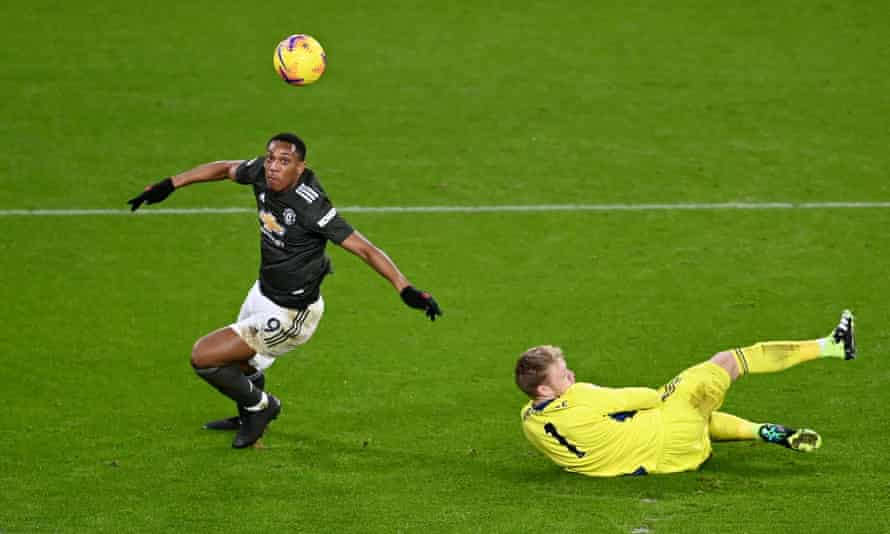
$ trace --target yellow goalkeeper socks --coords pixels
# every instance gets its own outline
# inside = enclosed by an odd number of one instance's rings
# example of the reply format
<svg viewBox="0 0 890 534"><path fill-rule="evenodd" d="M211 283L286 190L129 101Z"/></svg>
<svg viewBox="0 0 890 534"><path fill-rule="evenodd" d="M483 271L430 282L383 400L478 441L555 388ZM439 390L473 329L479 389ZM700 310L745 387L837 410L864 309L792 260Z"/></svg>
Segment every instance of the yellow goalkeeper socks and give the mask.
<svg viewBox="0 0 890 534"><path fill-rule="evenodd" d="M763 425L755 423L727 413L719 412L712 412L709 424L709 434L712 440L719 441L748 440L753 440L757 438L759 429Z"/></svg>
<svg viewBox="0 0 890 534"><path fill-rule="evenodd" d="M761 342L749 347L735 349L733 352L741 374L778 372L804 362L823 357L831 357L844 358L844 351L843 344L835 341L832 336L810 341L789 341Z"/></svg>

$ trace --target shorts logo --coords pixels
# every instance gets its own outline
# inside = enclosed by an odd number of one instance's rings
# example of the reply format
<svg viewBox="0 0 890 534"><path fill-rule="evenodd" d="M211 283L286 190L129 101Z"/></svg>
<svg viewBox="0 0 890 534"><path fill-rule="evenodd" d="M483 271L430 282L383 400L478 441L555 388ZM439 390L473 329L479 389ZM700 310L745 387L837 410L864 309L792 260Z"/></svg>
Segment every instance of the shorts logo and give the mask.
<svg viewBox="0 0 890 534"><path fill-rule="evenodd" d="M682 380L682 376L677 376L664 386L662 391L661 398L662 402L666 401L676 390L677 387Z"/></svg>
<svg viewBox="0 0 890 534"><path fill-rule="evenodd" d="M285 225L289 226L293 225L296 221L296 214L294 210L290 208L288 208L283 211L284 223Z"/></svg>
<svg viewBox="0 0 890 534"><path fill-rule="evenodd" d="M273 347L282 343L291 338L295 338L300 335L303 325L310 312L308 308L299 312L294 318L290 326L285 330L280 330L281 324L277 319L271 319L267 322L267 326L271 326L273 320L276 322L276 329L272 330L264 330L270 333L274 331L277 332L269 336L265 336L264 340L268 347Z"/></svg>
<svg viewBox="0 0 890 534"><path fill-rule="evenodd" d="M280 321L276 318L269 318L264 329L265 332L273 332L278 330L282 327Z"/></svg>

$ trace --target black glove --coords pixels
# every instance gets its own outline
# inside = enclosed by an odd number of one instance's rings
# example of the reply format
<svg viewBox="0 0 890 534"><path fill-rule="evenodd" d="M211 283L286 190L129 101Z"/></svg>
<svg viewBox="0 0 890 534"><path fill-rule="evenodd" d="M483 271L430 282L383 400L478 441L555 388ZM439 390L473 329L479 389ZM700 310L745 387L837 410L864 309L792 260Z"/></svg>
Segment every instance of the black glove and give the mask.
<svg viewBox="0 0 890 534"><path fill-rule="evenodd" d="M403 302L410 307L424 310L426 315L434 322L436 317L442 315L442 312L435 300L429 293L419 290L413 286L406 286L400 293Z"/></svg>
<svg viewBox="0 0 890 534"><path fill-rule="evenodd" d="M139 195L127 201L131 206L131 211L134 211L140 207L142 203L153 204L163 201L175 190L172 180L172 178L168 177L161 181L149 186Z"/></svg>

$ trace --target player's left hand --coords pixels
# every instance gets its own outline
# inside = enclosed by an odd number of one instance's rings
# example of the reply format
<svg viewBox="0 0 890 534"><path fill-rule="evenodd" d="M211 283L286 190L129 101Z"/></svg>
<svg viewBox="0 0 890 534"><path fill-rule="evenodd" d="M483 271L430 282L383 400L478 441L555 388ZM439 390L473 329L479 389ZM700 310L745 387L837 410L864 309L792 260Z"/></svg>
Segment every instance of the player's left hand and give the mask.
<svg viewBox="0 0 890 534"><path fill-rule="evenodd" d="M422 309L431 321L435 321L436 317L442 315L442 312L432 295L426 292L409 285L399 293L404 303L410 307L417 309Z"/></svg>

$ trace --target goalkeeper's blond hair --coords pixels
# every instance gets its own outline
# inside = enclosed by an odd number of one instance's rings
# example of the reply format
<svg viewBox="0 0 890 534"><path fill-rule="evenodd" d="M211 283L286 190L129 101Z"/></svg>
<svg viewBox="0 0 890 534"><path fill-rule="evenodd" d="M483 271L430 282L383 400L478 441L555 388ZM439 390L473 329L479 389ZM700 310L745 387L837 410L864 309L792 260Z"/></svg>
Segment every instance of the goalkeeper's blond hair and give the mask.
<svg viewBox="0 0 890 534"><path fill-rule="evenodd" d="M561 347L549 345L542 345L528 349L522 354L517 362L515 370L515 378L517 386L527 395L532 398L536 397L537 387L547 379L549 367L564 357Z"/></svg>

